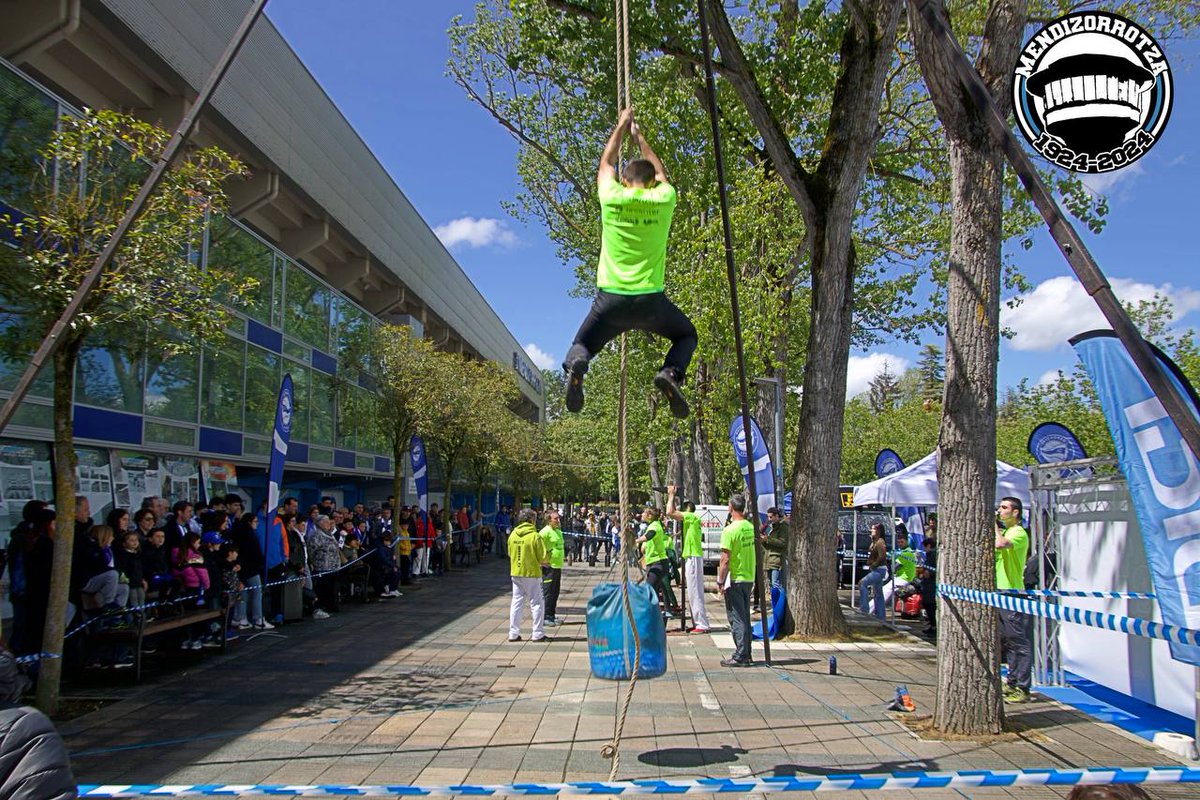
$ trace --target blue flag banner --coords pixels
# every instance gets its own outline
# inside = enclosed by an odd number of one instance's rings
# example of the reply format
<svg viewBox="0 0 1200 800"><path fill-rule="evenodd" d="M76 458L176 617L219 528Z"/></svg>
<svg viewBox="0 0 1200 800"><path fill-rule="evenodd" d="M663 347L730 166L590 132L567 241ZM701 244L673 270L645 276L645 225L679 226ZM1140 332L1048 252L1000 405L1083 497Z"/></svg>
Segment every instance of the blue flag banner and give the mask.
<svg viewBox="0 0 1200 800"><path fill-rule="evenodd" d="M289 446L294 407L293 382L290 374L284 374L278 397L277 408L272 438L272 449L268 473L268 490L265 525L260 522L259 533L267 568L272 567L284 561L286 556L282 526L276 512L278 508L285 461Z"/></svg>
<svg viewBox="0 0 1200 800"><path fill-rule="evenodd" d="M1095 386L1136 511L1163 621L1170 625L1193 629L1200 628L1200 464L1119 340L1111 331L1092 331L1070 340ZM1175 388L1191 400L1194 415L1200 407L1194 391L1165 354L1155 350L1162 367ZM1172 658L1194 665L1200 665L1200 646L1171 641Z"/></svg>
<svg viewBox="0 0 1200 800"><path fill-rule="evenodd" d="M428 476L426 452L423 441L420 436L414 435L410 442L410 460L418 497L418 504L421 511L428 513Z"/></svg>
<svg viewBox="0 0 1200 800"><path fill-rule="evenodd" d="M905 466L901 458L894 450L884 448L880 450L876 457L874 469L877 477L882 477L902 470Z"/></svg>
<svg viewBox="0 0 1200 800"><path fill-rule="evenodd" d="M775 505L775 479L771 459L761 430L755 421L751 418L751 457L747 458L747 451L741 414L732 420L729 435L739 467L749 487L749 464L753 463L759 511L760 517L765 519L766 511Z"/></svg>

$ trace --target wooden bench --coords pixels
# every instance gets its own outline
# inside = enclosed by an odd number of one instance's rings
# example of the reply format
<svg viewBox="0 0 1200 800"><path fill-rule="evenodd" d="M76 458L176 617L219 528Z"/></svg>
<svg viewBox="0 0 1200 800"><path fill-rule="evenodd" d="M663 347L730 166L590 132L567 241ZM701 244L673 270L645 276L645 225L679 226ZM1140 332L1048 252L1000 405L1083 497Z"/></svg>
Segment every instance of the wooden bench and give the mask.
<svg viewBox="0 0 1200 800"><path fill-rule="evenodd" d="M132 645L134 664L134 683L140 682L142 671L142 646L145 639L170 631L212 620L219 621L221 625L220 636L220 652L225 652L227 643L226 638L230 608L223 609L198 609L189 611L177 616L169 616L150 619L144 614L135 614L136 620L134 625L124 628L113 628L88 634L88 643L125 643Z"/></svg>

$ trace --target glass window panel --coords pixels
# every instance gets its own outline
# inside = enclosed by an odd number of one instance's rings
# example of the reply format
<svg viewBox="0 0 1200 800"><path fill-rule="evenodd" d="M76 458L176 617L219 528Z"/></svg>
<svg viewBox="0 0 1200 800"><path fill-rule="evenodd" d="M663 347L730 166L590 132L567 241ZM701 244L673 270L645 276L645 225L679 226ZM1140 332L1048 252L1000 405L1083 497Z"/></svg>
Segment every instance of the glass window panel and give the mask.
<svg viewBox="0 0 1200 800"><path fill-rule="evenodd" d="M203 356L203 382L201 388L201 422L205 424L240 431L242 427L244 363L245 359L245 343L226 336L217 348L206 347Z"/></svg>
<svg viewBox="0 0 1200 800"><path fill-rule="evenodd" d="M247 456L270 457L271 445L270 440L264 439L257 439L246 436L243 440L243 454Z"/></svg>
<svg viewBox="0 0 1200 800"><path fill-rule="evenodd" d="M168 358L151 350L147 352L146 367L145 413L149 415L195 423L198 409L198 369L200 357L198 353L185 353Z"/></svg>
<svg viewBox="0 0 1200 800"><path fill-rule="evenodd" d="M75 392L76 402L132 413L140 413L143 406L143 367L140 348L136 350L114 345L84 347L79 354Z"/></svg>
<svg viewBox="0 0 1200 800"><path fill-rule="evenodd" d="M333 377L316 370L311 370L310 439L311 443L319 445L332 446L334 430L334 400L335 390Z"/></svg>
<svg viewBox="0 0 1200 800"><path fill-rule="evenodd" d="M367 349L371 330L371 317L347 301L340 298L337 301L338 310L337 341L337 358L341 363L361 368L367 368L369 354Z"/></svg>
<svg viewBox="0 0 1200 800"><path fill-rule="evenodd" d="M217 217L210 223L207 264L210 268L225 270L244 278L251 278L258 282L256 288L247 293L244 310L246 314L264 323L271 324L272 316L274 252L267 245L225 217Z"/></svg>
<svg viewBox="0 0 1200 800"><path fill-rule="evenodd" d="M291 439L308 442L310 437L309 427L310 407L309 389L310 385L310 370L300 365L287 361L284 366L285 370L291 374L293 382L294 404Z"/></svg>
<svg viewBox="0 0 1200 800"><path fill-rule="evenodd" d="M11 421L12 425L49 429L53 429L53 406L23 402L18 407Z"/></svg>
<svg viewBox="0 0 1200 800"><path fill-rule="evenodd" d="M359 410L358 393L355 386L345 385L339 390L337 400L336 433L335 446L342 449L355 449L355 428Z"/></svg>
<svg viewBox="0 0 1200 800"><path fill-rule="evenodd" d="M57 118L57 103L7 68L0 66L0 200L19 208L28 208L28 196L41 162L38 153L51 138Z"/></svg>
<svg viewBox="0 0 1200 800"><path fill-rule="evenodd" d="M283 351L286 356L306 364L310 363L311 359L311 347L293 341L289 339L285 338L283 342Z"/></svg>
<svg viewBox="0 0 1200 800"><path fill-rule="evenodd" d="M30 338L24 334L30 329L29 317L12 311L17 306L0 293L0 343L8 343L11 336L16 341L28 342ZM14 388L28 364L36 343L29 350L20 354L19 358L10 358L4 350L0 348L0 390L10 390ZM29 391L30 395L51 398L53 394L53 368L48 361L39 372ZM18 338L17 332L22 332ZM4 69L0 68L1 75Z"/></svg>
<svg viewBox="0 0 1200 800"><path fill-rule="evenodd" d="M329 323L331 292L296 264L287 262L284 319L284 329L288 334L325 352L329 351Z"/></svg>
<svg viewBox="0 0 1200 800"><path fill-rule="evenodd" d="M328 464L332 464L333 458L333 450L312 447L309 451L309 459L311 463Z"/></svg>
<svg viewBox="0 0 1200 800"><path fill-rule="evenodd" d="M266 436L270 436L273 431L281 381L280 368L281 356L251 345L247 347L246 367L245 430L250 433Z"/></svg>
<svg viewBox="0 0 1200 800"><path fill-rule="evenodd" d="M167 424L146 420L144 424L144 438L146 442L183 446L189 448L195 448L195 432L193 428Z"/></svg>

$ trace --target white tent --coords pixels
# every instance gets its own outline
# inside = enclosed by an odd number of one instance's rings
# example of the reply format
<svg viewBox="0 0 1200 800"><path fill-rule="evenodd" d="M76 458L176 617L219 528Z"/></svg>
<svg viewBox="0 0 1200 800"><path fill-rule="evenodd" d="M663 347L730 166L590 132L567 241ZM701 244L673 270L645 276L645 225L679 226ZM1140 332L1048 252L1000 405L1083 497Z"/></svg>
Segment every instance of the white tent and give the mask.
<svg viewBox="0 0 1200 800"><path fill-rule="evenodd" d="M937 467L938 455L937 451L903 469L856 488L854 492L854 505L859 506L875 504L885 506L936 506L938 502ZM1030 482L1029 473L997 460L996 499L1005 496L1018 497L1027 508L1030 502Z"/></svg>

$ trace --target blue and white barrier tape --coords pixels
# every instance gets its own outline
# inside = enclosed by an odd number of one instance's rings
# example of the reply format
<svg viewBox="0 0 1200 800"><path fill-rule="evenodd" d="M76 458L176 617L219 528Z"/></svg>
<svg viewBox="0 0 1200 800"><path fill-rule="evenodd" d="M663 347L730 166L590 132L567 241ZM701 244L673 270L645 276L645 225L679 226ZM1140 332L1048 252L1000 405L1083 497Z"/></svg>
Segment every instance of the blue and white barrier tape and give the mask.
<svg viewBox="0 0 1200 800"><path fill-rule="evenodd" d="M1131 592L1095 591L1061 590L1043 590L1022 589L1018 590L997 590L1002 594L1021 595L1043 597L1073 597L1090 598L1156 600L1156 595L1152 593Z"/></svg>
<svg viewBox="0 0 1200 800"><path fill-rule="evenodd" d="M522 783L502 785L465 785L424 786L404 785L253 785L249 784L105 785L79 785L79 797L93 798L162 797L349 796L385 797L440 796L492 796L671 795L735 793L740 794L843 790L906 790L930 788L961 788L1074 785L1200 783L1200 769L1184 767L1153 767L1145 768L1093 768L1073 770L1043 769L942 772L908 772L885 774L841 774L750 779L716 778L673 780L598 781L566 783Z"/></svg>
<svg viewBox="0 0 1200 800"><path fill-rule="evenodd" d="M1011 611L1120 632L1139 637L1176 642L1200 647L1200 631L1151 621L1035 601L1011 594L983 591L939 583L937 589L939 597L962 600Z"/></svg>

